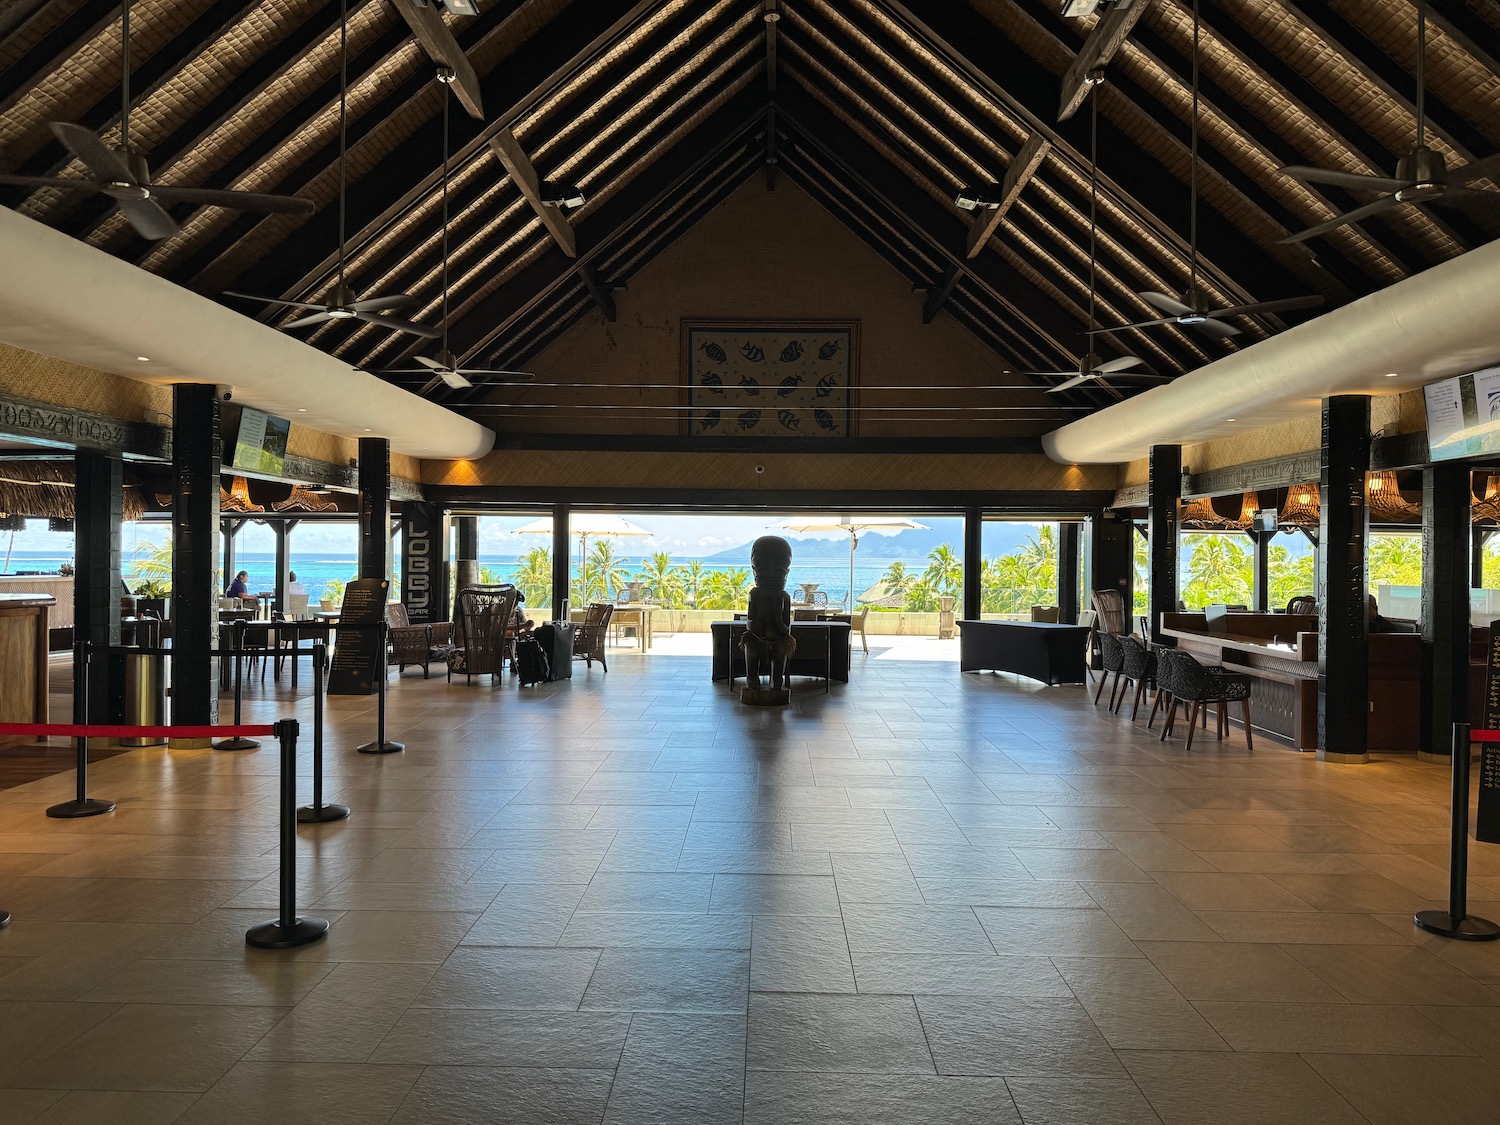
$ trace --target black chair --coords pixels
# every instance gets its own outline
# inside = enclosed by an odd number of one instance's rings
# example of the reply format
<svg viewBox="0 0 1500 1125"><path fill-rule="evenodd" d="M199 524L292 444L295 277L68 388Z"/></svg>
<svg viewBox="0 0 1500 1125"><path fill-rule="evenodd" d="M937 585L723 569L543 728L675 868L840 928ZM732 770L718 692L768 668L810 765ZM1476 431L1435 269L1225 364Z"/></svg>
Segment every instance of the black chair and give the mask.
<svg viewBox="0 0 1500 1125"><path fill-rule="evenodd" d="M1160 740L1164 741L1172 732L1179 703L1188 708L1188 729L1186 749L1190 751L1200 712L1207 719L1205 704L1219 703L1217 737L1222 741L1227 724L1227 703L1237 701L1241 703L1247 750L1253 750L1250 707L1250 678L1245 674L1228 672L1221 668L1205 667L1189 654L1179 649L1160 649L1158 653L1158 696L1151 715L1153 720L1159 706L1166 702L1165 721Z"/></svg>
<svg viewBox="0 0 1500 1125"><path fill-rule="evenodd" d="M1156 654L1134 636L1124 636L1117 639L1123 650L1123 667L1117 678L1117 687L1122 684L1135 686L1131 716L1132 722L1137 719L1140 705L1148 686L1157 680L1157 663ZM1126 691L1120 690L1112 711L1117 713L1126 695Z"/></svg>
<svg viewBox="0 0 1500 1125"><path fill-rule="evenodd" d="M1103 670L1093 703L1097 704L1112 671L1116 676L1116 685L1111 695L1110 706L1114 708L1115 692L1120 686L1119 678L1124 666L1124 653L1120 637L1110 632L1100 632L1098 636Z"/></svg>
<svg viewBox="0 0 1500 1125"><path fill-rule="evenodd" d="M1311 596L1295 596L1289 600L1286 609L1286 614L1311 615L1316 615L1318 611L1316 599Z"/></svg>

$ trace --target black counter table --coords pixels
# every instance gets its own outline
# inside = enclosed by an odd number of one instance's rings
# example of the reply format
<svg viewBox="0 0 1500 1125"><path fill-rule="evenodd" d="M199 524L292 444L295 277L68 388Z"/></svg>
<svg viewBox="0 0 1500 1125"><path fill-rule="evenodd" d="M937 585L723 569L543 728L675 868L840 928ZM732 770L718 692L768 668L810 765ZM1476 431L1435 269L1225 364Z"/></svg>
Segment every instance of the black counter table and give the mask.
<svg viewBox="0 0 1500 1125"><path fill-rule="evenodd" d="M849 677L851 625L846 621L827 621L807 622L793 621L791 627L794 638L808 631L822 630L829 633L831 660L826 661L821 654L814 658L801 659L795 653L788 666L792 676L810 676L822 679L826 671L833 681L848 683ZM747 626L746 621L720 621L711 623L712 643L712 680L743 678L746 674L744 657L740 642Z"/></svg>
<svg viewBox="0 0 1500 1125"><path fill-rule="evenodd" d="M1086 682L1085 659L1089 629L1085 626L1025 621L980 621L966 620L957 622L960 633L960 659L962 672L989 670L1016 673L1051 685Z"/></svg>

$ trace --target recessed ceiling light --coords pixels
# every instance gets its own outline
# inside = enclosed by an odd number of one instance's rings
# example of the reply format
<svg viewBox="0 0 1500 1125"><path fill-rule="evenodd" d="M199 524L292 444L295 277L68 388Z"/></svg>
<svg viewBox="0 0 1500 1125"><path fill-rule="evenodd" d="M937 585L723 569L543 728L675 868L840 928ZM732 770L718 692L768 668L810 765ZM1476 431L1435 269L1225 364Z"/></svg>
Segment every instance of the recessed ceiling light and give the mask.
<svg viewBox="0 0 1500 1125"><path fill-rule="evenodd" d="M1233 417L1226 418L1226 422L1233 422L1237 421L1237 418Z"/></svg>
<svg viewBox="0 0 1500 1125"><path fill-rule="evenodd" d="M1400 373L1398 372L1389 372L1384 375L1388 378L1392 378L1399 377Z"/></svg>
<svg viewBox="0 0 1500 1125"><path fill-rule="evenodd" d="M371 432L371 428L367 427L365 429L364 427L364 432Z"/></svg>
<svg viewBox="0 0 1500 1125"><path fill-rule="evenodd" d="M297 408L298 413L299 412L307 412L307 408Z"/></svg>
<svg viewBox="0 0 1500 1125"><path fill-rule="evenodd" d="M136 356L136 360L140 362L150 362L149 357L143 356Z"/></svg>

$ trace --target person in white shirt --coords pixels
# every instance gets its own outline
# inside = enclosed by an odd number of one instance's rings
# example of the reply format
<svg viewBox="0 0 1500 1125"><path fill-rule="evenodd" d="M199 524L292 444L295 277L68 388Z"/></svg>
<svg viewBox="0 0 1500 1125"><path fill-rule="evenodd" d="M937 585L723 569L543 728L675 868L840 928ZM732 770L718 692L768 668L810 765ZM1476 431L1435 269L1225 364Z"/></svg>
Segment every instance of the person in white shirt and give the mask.
<svg viewBox="0 0 1500 1125"><path fill-rule="evenodd" d="M287 592L288 596L305 595L307 592L305 585L298 580L295 572L289 572L288 579Z"/></svg>

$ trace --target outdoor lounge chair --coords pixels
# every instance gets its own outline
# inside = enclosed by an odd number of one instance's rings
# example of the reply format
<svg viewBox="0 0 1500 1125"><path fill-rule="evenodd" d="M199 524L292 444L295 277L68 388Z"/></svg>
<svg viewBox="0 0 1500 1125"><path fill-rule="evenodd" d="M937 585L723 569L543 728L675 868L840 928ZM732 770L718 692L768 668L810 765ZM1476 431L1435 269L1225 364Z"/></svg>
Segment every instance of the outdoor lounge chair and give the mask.
<svg viewBox="0 0 1500 1125"><path fill-rule="evenodd" d="M470 683L474 675L490 674L495 682L499 680L506 650L507 635L518 599L518 590L513 584L470 587L460 592L456 602L454 647L446 653L447 675L450 683L454 673L463 674Z"/></svg>
<svg viewBox="0 0 1500 1125"><path fill-rule="evenodd" d="M388 641L388 665L398 666L398 676L408 664L422 667L424 678L429 678L429 663L444 659L452 649L452 624L448 622L415 625L410 623L406 607L400 603L392 603L387 605Z"/></svg>
<svg viewBox="0 0 1500 1125"><path fill-rule="evenodd" d="M585 659L586 667L591 668L593 661L598 660L607 674L606 643L614 606L608 603L590 603L585 621L575 628L573 655L575 659Z"/></svg>

